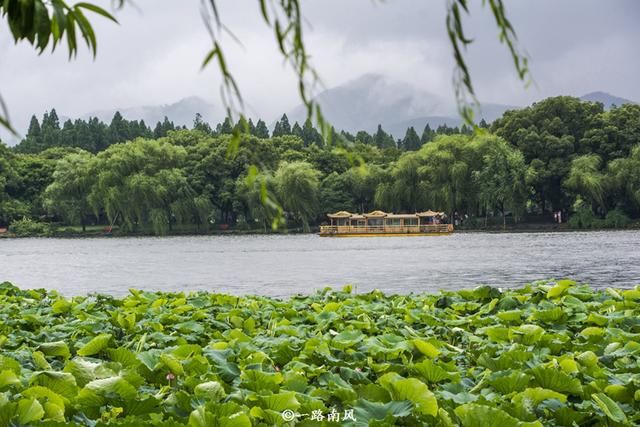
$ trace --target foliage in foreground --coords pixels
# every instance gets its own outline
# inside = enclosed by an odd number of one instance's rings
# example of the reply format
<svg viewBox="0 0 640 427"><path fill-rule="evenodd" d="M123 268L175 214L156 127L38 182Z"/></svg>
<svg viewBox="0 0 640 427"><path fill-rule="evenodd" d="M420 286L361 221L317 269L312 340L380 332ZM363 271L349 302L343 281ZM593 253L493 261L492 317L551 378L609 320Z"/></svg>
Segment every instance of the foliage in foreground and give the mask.
<svg viewBox="0 0 640 427"><path fill-rule="evenodd" d="M536 283L517 290L503 291L488 287L429 295L387 296L378 291L357 295L329 290L284 301L257 296L239 297L208 293L155 293L135 291L123 299L102 295L66 299L55 292L40 290L22 291L5 282L0 288L0 425L36 423L94 425L164 425L221 426L288 425L280 414L287 409L300 414L295 425L322 425L309 418L313 411L352 410L356 420L341 425L436 425L447 426L626 425L639 422L640 378L639 367L640 290L598 290L566 281Z"/></svg>

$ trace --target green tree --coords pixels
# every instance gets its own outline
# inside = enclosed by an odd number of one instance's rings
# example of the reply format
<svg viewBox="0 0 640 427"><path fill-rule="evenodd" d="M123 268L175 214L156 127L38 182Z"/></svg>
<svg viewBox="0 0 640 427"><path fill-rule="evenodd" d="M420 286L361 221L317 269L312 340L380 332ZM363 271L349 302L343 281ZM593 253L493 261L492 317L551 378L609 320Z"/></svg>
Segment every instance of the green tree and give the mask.
<svg viewBox="0 0 640 427"><path fill-rule="evenodd" d="M390 148L395 148L396 145L392 137L385 132L379 123L376 133L372 136L372 143L377 147L381 149Z"/></svg>
<svg viewBox="0 0 640 427"><path fill-rule="evenodd" d="M613 192L617 197L618 205L623 208L629 215L636 216L640 213L640 144L632 149L629 157L617 159L609 163L607 170L607 175L611 183Z"/></svg>
<svg viewBox="0 0 640 427"><path fill-rule="evenodd" d="M91 190L95 180L95 176L93 156L88 152L66 155L57 162L52 182L46 189L43 196L44 204L48 211L61 217L69 224L80 224L85 232L87 218L92 212L88 199Z"/></svg>
<svg viewBox="0 0 640 427"><path fill-rule="evenodd" d="M259 120L257 121L254 135L259 138L269 138L269 131L266 125L266 124L263 120Z"/></svg>
<svg viewBox="0 0 640 427"><path fill-rule="evenodd" d="M431 141L435 138L436 134L431 128L429 124L427 123L423 131L421 138L421 145L423 145Z"/></svg>
<svg viewBox="0 0 640 427"><path fill-rule="evenodd" d="M280 120L276 122L272 135L274 137L283 136L292 134L292 130L287 116L284 114Z"/></svg>
<svg viewBox="0 0 640 427"><path fill-rule="evenodd" d="M91 206L98 216L103 211L110 222L120 222L126 230L133 230L139 225L150 225L156 234L163 234L170 229L174 222L182 223L192 220L193 206L195 194L189 185L183 168L186 160L186 150L182 147L174 146L166 142L138 139L127 144L115 144L96 156L96 182L92 187L88 198Z"/></svg>
<svg viewBox="0 0 640 427"><path fill-rule="evenodd" d="M194 120L192 129L197 130L203 132L207 134L211 134L213 132L209 124L203 120L202 116L200 113L196 113Z"/></svg>
<svg viewBox="0 0 640 427"><path fill-rule="evenodd" d="M527 187L525 182L526 166L522 154L508 145L503 139L494 137L485 137L480 147L483 165L481 169L474 171L474 177L478 191L479 200L484 206L486 210L498 209L501 213L503 221L503 227L506 228L506 214L509 209L516 219L524 211L527 194Z"/></svg>
<svg viewBox="0 0 640 427"><path fill-rule="evenodd" d="M416 151L420 148L421 144L421 140L414 128L415 127L409 127L406 132L404 139L402 141L401 146L404 150L409 151Z"/></svg>
<svg viewBox="0 0 640 427"><path fill-rule="evenodd" d="M405 212L416 212L425 207L426 199L426 184L422 178L421 173L422 162L419 154L411 152L403 154L397 162L391 167L390 176L391 180L379 186L376 193L376 203L377 205L389 210Z"/></svg>
<svg viewBox="0 0 640 427"><path fill-rule="evenodd" d="M310 163L304 162L284 162L278 167L274 177L275 186L277 190L277 194L285 211L291 213L296 219L300 220L305 231L309 231L309 222L315 218L318 212L319 191L320 187L319 172L314 169Z"/></svg>

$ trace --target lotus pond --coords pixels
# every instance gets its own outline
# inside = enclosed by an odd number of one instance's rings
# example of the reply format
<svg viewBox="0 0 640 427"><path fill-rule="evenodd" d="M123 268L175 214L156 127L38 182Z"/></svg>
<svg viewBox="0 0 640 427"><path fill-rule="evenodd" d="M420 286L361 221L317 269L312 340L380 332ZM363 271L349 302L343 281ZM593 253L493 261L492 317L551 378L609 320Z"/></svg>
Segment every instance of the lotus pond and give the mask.
<svg viewBox="0 0 640 427"><path fill-rule="evenodd" d="M437 294L386 295L378 291L362 294L330 290L284 300L254 296L239 297L202 292L186 294L135 291L123 298L101 295L79 296L67 299L50 290L21 290L8 283L0 284L0 425L72 425L237 426L266 425L449 426L632 425L640 422L640 289L598 290L566 280L554 282L539 282L509 291L486 287Z"/></svg>

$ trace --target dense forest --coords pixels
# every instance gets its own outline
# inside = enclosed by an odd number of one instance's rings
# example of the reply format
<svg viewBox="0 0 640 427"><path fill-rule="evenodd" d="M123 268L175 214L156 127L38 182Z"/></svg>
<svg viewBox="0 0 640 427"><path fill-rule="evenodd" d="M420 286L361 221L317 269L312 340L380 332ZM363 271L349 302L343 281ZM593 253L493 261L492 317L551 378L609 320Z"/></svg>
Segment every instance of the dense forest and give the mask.
<svg viewBox="0 0 640 427"><path fill-rule="evenodd" d="M569 97L554 97L522 109L510 111L490 125L482 122L474 132L470 127L409 128L400 140L386 133L381 125L372 135L364 131L354 134L333 131L332 143L327 145L310 121L291 125L285 114L270 132L264 120L233 123L228 119L213 128L197 115L191 129L176 126L167 118L152 128L143 122L126 120L117 112L109 125L95 118L60 123L55 109L45 113L40 121L34 115L25 138L13 149L0 144L0 226L39 229L53 223L57 226L117 225L125 232L149 230L159 235L184 226L200 232L218 228L267 229L278 223L306 229L323 221L325 213L341 210L364 212L377 209L404 213L434 208L465 219L468 225L482 225L489 219L511 223L536 218L553 219L553 212L561 211L575 227L623 226L640 216L640 105L626 105L606 111L602 104L585 102ZM236 148L231 134L241 133L240 145Z"/></svg>

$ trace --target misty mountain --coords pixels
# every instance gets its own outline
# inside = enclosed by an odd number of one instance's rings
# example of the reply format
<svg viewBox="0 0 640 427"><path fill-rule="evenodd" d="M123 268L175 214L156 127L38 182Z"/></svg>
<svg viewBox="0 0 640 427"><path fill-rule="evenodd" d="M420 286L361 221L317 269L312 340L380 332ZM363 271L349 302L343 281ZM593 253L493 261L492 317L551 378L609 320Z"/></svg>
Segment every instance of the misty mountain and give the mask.
<svg viewBox="0 0 640 427"><path fill-rule="evenodd" d="M174 103L165 105L152 105L136 107L103 110L91 112L82 116L82 120L91 117L96 117L105 122L110 123L116 111L119 111L124 118L128 120L144 120L147 125L153 128L156 123L163 120L165 116L176 125L191 127L196 114L200 113L205 121L209 123L213 126L221 120L224 116L224 110L215 106L196 96L191 96Z"/></svg>
<svg viewBox="0 0 640 427"><path fill-rule="evenodd" d="M615 96L605 92L596 91L596 92L589 93L579 98L584 101L597 102L603 103L605 109L609 109L615 106L621 106L625 104L636 104L636 102L623 98Z"/></svg>
<svg viewBox="0 0 640 427"><path fill-rule="evenodd" d="M455 126L461 125L461 120L453 106L449 105L437 96L405 82L394 81L380 74L366 74L356 79L320 93L316 99L321 106L326 119L338 129L354 132L361 130L373 132L380 123L386 131L397 137L403 137L408 126L414 126L420 133L428 123L433 129L442 125ZM501 116L507 110L519 107L496 104L483 104L478 120L482 118L490 122ZM306 118L306 109L302 104L287 114L291 123L297 121L301 124Z"/></svg>

